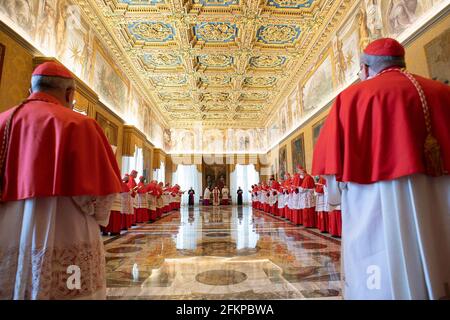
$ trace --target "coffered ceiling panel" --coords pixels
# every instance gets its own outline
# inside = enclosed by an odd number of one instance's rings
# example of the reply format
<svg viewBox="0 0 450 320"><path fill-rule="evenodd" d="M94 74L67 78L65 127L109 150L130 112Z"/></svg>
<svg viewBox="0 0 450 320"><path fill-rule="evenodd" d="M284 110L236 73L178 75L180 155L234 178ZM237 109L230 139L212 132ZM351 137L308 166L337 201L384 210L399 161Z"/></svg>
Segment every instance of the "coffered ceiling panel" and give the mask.
<svg viewBox="0 0 450 320"><path fill-rule="evenodd" d="M339 10L347 9L354 1L348 0L134 0L75 0L89 16L98 20L94 22L100 32L107 32L114 40L106 43L115 55L124 55L135 80L140 82L152 100L151 104L160 110L169 126L176 128L198 121L202 126L246 128L264 127L268 116L276 106L277 101L286 93L290 84L299 80L298 70L313 48L315 39L326 36L334 31L323 22L333 21L333 14Z"/></svg>

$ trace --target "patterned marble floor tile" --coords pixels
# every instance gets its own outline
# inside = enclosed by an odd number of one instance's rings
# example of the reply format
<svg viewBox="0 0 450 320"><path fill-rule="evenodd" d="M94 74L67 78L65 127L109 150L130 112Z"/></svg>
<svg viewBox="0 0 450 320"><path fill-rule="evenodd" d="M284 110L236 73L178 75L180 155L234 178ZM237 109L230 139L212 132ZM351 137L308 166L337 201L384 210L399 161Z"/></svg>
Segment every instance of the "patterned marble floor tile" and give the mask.
<svg viewBox="0 0 450 320"><path fill-rule="evenodd" d="M341 295L340 272L340 240L322 234L317 230L294 226L286 220L271 216L248 207L227 206L218 208L210 207L181 208L180 212L173 212L150 224L140 224L117 237L105 239L107 275L107 294L109 299L309 299L339 299ZM139 273L133 275L132 269L136 265Z"/></svg>

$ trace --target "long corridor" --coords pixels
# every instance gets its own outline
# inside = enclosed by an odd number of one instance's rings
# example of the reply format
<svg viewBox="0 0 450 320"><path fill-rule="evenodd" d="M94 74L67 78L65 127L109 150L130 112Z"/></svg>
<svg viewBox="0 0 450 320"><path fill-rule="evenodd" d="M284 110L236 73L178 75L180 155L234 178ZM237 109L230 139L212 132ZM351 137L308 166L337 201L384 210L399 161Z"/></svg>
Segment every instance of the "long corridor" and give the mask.
<svg viewBox="0 0 450 320"><path fill-rule="evenodd" d="M337 299L341 298L340 265L340 241L321 234L315 229L308 229L297 227L286 221L254 210L250 206L198 207L192 208L182 207L180 212L174 212L151 224L140 224L120 236L105 241L107 269L107 291L108 299L301 299L330 298Z"/></svg>

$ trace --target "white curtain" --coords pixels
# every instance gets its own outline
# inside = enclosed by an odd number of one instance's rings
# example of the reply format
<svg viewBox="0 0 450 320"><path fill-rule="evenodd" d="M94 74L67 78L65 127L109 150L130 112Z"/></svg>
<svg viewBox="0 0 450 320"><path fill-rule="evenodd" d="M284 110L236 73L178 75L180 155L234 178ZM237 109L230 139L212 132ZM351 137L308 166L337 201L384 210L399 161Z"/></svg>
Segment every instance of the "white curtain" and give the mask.
<svg viewBox="0 0 450 320"><path fill-rule="evenodd" d="M230 191L232 196L233 203L237 204L237 191L239 186L243 191L243 202L248 204L251 200L250 193L247 191L251 190L251 185L259 183L259 175L255 168L254 164L246 165L241 165L237 164L234 170L231 174L230 181L231 179L231 187Z"/></svg>
<svg viewBox="0 0 450 320"><path fill-rule="evenodd" d="M123 156L122 161L122 176L126 173L130 173L132 170L136 170L138 172L138 176L139 176L143 175L144 165L144 161L143 152L142 148L135 147L135 152L133 156Z"/></svg>
<svg viewBox="0 0 450 320"><path fill-rule="evenodd" d="M163 182L165 185L165 164L162 160L160 163L160 168L153 171L153 180L155 180L159 182Z"/></svg>
<svg viewBox="0 0 450 320"><path fill-rule="evenodd" d="M182 203L187 205L188 201L188 195L187 191L192 187L195 192L194 199L194 203L198 203L200 194L202 193L202 176L201 172L198 172L196 165L181 165L181 164L177 166L177 170L173 174L172 179L172 183L180 185L182 191L186 191L182 197Z"/></svg>

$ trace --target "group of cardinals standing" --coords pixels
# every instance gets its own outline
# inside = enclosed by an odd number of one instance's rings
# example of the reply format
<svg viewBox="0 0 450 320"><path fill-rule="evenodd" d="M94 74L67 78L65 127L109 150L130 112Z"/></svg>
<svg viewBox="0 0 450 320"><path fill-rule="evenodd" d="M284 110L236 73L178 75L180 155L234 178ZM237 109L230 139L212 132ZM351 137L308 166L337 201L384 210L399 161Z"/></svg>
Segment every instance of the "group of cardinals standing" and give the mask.
<svg viewBox="0 0 450 320"><path fill-rule="evenodd" d="M120 230L125 230L139 223L153 222L161 218L163 214L180 209L182 192L178 184L172 186L168 183L159 182L154 179L147 184L145 182L145 177L140 176L137 184L136 179L138 172L133 169L129 174L125 174L122 180L122 188L121 193L116 196L112 206L108 225L100 228L105 236L109 233L112 235L120 234Z"/></svg>
<svg viewBox="0 0 450 320"><path fill-rule="evenodd" d="M328 194L327 190L326 181L323 177L319 176L314 179L302 166L297 166L297 173L292 177L288 172L282 181L277 181L272 178L269 183L262 183L252 186L252 208L289 220L296 225L302 225L307 228L317 228L323 233L328 233L333 236L337 237L341 237L342 228L341 209L340 205L334 206L330 205L327 198Z"/></svg>

